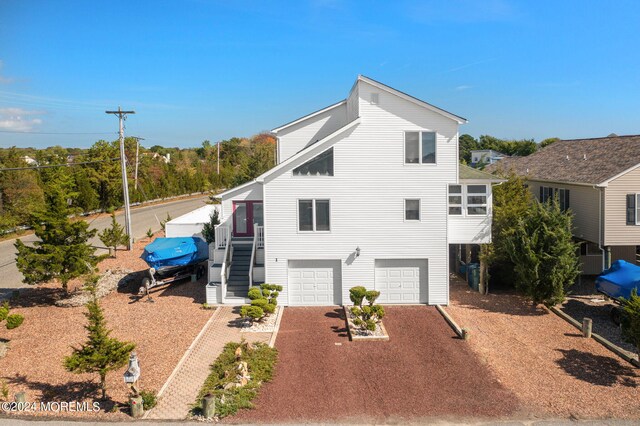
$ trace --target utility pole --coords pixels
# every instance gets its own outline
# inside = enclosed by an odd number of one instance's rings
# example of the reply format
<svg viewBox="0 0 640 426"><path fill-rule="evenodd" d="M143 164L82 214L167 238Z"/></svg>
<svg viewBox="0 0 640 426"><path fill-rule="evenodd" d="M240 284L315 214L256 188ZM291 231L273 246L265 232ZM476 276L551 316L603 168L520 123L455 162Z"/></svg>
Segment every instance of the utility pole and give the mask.
<svg viewBox="0 0 640 426"><path fill-rule="evenodd" d="M220 141L218 141L217 146L217 173L219 176L220 172Z"/></svg>
<svg viewBox="0 0 640 426"><path fill-rule="evenodd" d="M133 137L136 141L136 158L135 162L134 183L134 188L137 192L138 180L138 176L139 156L139 141L141 140L145 140L144 138L138 137Z"/></svg>
<svg viewBox="0 0 640 426"><path fill-rule="evenodd" d="M125 213L125 228L126 232L129 237L128 245L128 249L131 250L133 245L133 240L131 223L129 199L126 162L126 159L124 143L124 121L128 114L135 114L135 111L123 111L119 106L117 111L105 111L105 113L119 116L119 138L121 165L122 178Z"/></svg>

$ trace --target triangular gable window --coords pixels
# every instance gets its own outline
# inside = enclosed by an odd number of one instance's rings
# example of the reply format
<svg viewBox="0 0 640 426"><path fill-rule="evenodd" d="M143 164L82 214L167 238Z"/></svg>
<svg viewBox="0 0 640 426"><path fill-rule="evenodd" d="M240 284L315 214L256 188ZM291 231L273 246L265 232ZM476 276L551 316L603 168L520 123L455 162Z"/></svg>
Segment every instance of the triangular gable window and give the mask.
<svg viewBox="0 0 640 426"><path fill-rule="evenodd" d="M293 170L293 176L334 176L333 157L333 148L330 148L322 153L301 165Z"/></svg>

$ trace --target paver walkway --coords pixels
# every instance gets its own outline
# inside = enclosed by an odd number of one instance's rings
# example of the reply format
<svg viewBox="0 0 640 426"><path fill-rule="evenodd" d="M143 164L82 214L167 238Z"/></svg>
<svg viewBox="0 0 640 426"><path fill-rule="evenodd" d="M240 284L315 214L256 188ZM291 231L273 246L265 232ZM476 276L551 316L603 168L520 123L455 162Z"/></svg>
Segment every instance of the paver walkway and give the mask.
<svg viewBox="0 0 640 426"><path fill-rule="evenodd" d="M272 333L242 333L237 324L238 316L233 307L225 306L217 309L186 353L167 383L160 392L157 406L147 414L146 418L153 419L173 420L186 418L189 411L196 398L199 391L210 371L209 367L221 352L225 344L231 341L239 341L243 338L249 342L261 342L268 343Z"/></svg>

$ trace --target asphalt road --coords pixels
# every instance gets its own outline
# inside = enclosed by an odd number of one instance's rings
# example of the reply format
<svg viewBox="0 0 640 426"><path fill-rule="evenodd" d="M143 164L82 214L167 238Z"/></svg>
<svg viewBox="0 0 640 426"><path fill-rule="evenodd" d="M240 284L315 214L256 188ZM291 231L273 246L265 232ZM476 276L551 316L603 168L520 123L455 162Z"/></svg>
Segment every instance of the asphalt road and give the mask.
<svg viewBox="0 0 640 426"><path fill-rule="evenodd" d="M131 209L131 216L133 235L135 239L143 238L150 227L154 231L161 229L160 221L165 220L168 214L174 218L203 206L208 197L204 196L198 198L186 199ZM22 283L22 274L17 270L15 259L16 251L14 247L15 239L0 242L0 294L5 294L11 290L27 286L27 284ZM111 218L107 215L98 218L88 219L92 228L96 228L100 231L111 225ZM99 249L97 253L107 252L97 236L90 242ZM21 237L22 241L28 244L37 240L34 234ZM124 215L121 211L117 213L117 221L124 226Z"/></svg>

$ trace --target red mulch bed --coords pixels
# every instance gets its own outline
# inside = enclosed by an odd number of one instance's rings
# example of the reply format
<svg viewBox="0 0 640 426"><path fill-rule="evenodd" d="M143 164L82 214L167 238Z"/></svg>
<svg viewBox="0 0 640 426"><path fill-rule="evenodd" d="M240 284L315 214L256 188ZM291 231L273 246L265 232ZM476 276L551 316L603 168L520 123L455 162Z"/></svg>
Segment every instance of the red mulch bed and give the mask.
<svg viewBox="0 0 640 426"><path fill-rule="evenodd" d="M417 306L413 307L388 307L384 323L391 337L389 342L349 342L345 328L345 323L338 308L286 308L276 342L279 358L274 380L264 385L255 401L256 409L242 411L226 421L247 423L260 422L308 422L339 421L380 422L411 419L482 417L501 417L511 415L519 408L518 400L497 381L469 348L468 344L458 339L434 307Z"/></svg>
<svg viewBox="0 0 640 426"><path fill-rule="evenodd" d="M20 298L12 303L12 312L25 315L23 326L9 331L0 323L0 338L10 340L10 348L6 357L0 360L0 379L8 384L10 391L9 401L18 391L26 391L28 401L94 401L97 396L97 375L69 373L63 368L63 358L71 353L71 346L77 346L86 341L84 307L64 308L53 305L53 301L62 295L58 285L52 284L22 291ZM205 278L195 283L187 281L171 285L152 292L155 303L148 303L135 297L139 282L111 293L100 301L113 337L135 343L141 366L141 388L157 392L167 379L187 349L214 311L201 309L205 293ZM107 378L109 401L101 403L102 411L98 414L90 412L58 413L59 417L81 416L93 419L122 420L131 418L121 410L115 413L107 413L115 405L127 403L128 390L123 381L124 368L109 374ZM133 252L119 251L116 259L107 259L99 265L101 270L118 267L139 271L149 268L139 257L143 248L149 241L145 239L136 244ZM29 414L52 416L57 414L38 412Z"/></svg>

